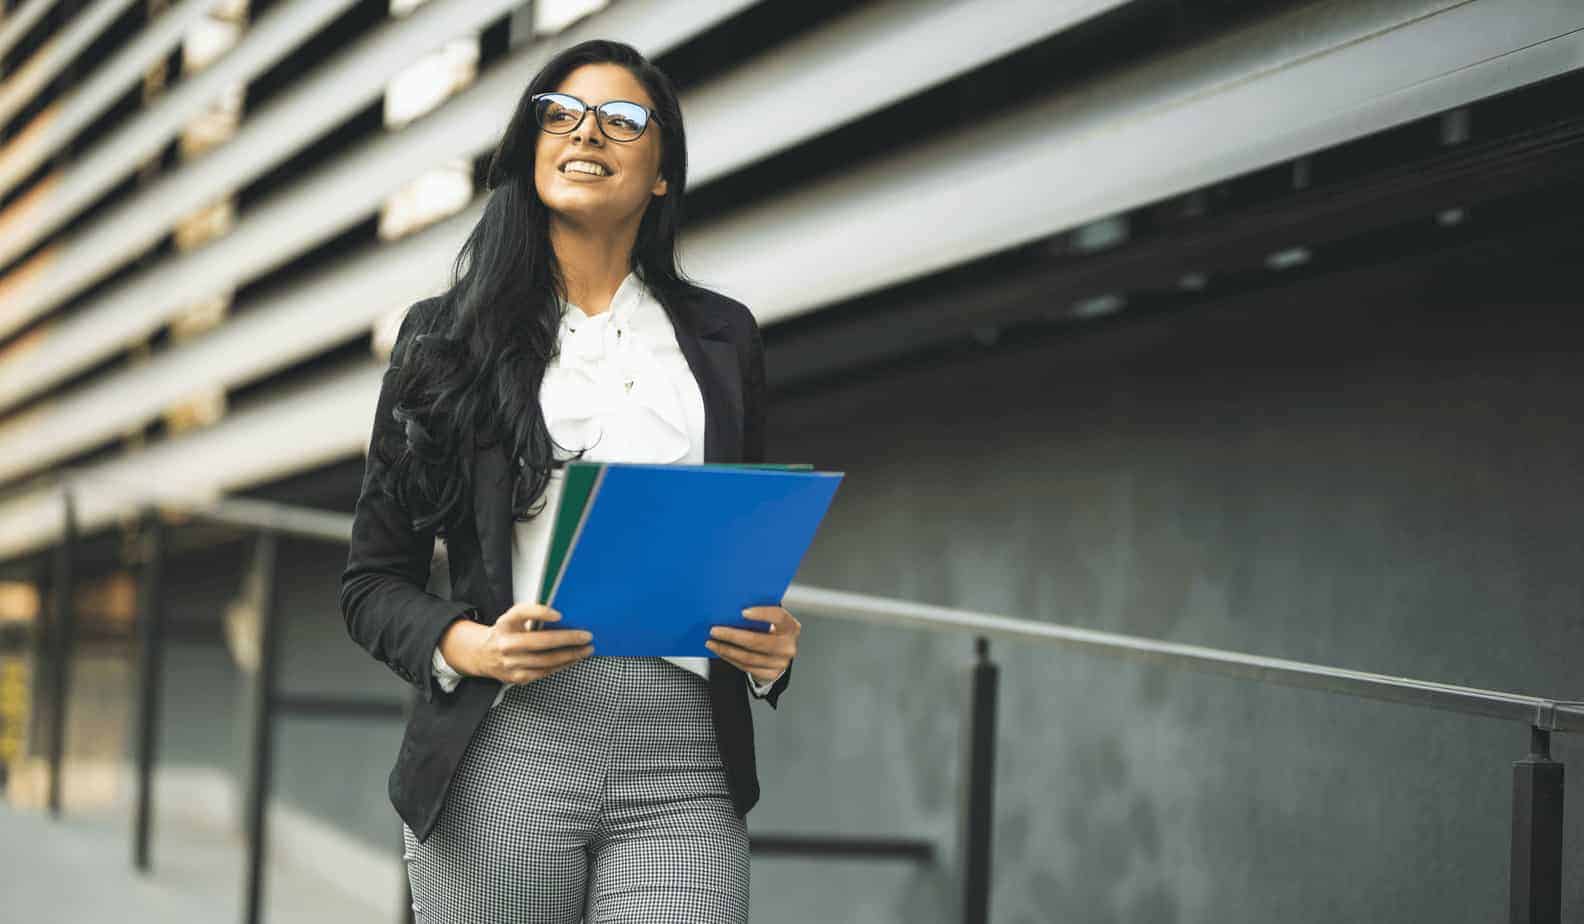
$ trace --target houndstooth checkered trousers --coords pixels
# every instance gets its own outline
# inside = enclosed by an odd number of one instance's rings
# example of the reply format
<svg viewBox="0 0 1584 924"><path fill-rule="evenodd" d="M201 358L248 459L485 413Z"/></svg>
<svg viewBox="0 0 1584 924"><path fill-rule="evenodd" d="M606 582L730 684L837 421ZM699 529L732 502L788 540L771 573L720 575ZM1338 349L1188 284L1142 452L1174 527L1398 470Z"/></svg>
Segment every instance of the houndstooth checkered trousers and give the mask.
<svg viewBox="0 0 1584 924"><path fill-rule="evenodd" d="M662 659L593 656L535 682L512 687L481 721L457 770L435 828L424 844L403 824L404 852L417 924L504 924L658 922L747 922L749 898L749 845L744 823L735 811L715 739L707 684L702 678Z"/></svg>

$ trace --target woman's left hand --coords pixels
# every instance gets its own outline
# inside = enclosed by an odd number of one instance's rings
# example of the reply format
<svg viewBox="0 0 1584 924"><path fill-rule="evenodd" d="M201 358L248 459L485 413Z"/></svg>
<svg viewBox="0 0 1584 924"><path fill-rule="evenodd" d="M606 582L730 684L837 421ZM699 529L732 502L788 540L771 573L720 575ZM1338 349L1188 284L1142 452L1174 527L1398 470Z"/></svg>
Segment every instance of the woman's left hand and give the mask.
<svg viewBox="0 0 1584 924"><path fill-rule="evenodd" d="M718 625L711 630L712 640L705 644L710 650L753 677L757 683L764 684L779 677L795 657L802 625L785 609L778 606L757 606L742 610L745 618L765 621L770 624L769 633Z"/></svg>

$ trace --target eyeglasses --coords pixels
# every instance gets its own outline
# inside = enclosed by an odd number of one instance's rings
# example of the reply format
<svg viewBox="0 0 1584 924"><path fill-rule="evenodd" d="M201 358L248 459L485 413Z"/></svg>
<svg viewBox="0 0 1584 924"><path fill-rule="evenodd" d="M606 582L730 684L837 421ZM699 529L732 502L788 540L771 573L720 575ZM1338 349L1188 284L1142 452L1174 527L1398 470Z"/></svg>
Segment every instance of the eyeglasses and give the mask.
<svg viewBox="0 0 1584 924"><path fill-rule="evenodd" d="M602 132L609 140L626 143L635 141L641 137L651 120L658 124L659 120L650 109L635 102L623 100L612 100L595 107L596 122ZM566 93L548 92L531 96L537 123L543 131L553 134L568 134L581 125L589 106L579 98Z"/></svg>

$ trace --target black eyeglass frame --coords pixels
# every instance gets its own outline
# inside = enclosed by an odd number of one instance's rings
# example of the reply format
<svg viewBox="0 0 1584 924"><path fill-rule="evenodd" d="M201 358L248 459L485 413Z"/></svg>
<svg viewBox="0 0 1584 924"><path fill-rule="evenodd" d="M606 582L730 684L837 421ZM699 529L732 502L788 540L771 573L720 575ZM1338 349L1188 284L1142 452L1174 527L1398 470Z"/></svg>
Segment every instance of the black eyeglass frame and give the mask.
<svg viewBox="0 0 1584 924"><path fill-rule="evenodd" d="M582 123L584 117L592 110L595 114L595 123L603 136L614 143L634 143L642 138L650 123L662 124L654 110L635 101L622 99L608 100L598 106L591 106L580 98L565 92L547 91L530 96L530 102L534 104L535 120L540 130L550 134L564 135L575 131ZM623 103L635 107L644 112L646 120L636 136L630 139L619 139L612 136L606 129L604 122L606 116L602 111L604 107L614 103ZM540 101L548 97L559 97L572 100L579 104L583 110L577 122L565 131L559 132L547 128L542 121L542 110L539 105Z"/></svg>

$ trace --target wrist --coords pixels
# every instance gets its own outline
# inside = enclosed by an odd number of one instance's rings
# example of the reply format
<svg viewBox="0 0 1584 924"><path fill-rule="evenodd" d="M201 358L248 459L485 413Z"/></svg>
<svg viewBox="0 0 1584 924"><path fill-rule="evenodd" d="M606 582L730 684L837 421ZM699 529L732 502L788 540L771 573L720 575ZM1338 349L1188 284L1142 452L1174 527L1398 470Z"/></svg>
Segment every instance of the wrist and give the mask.
<svg viewBox="0 0 1584 924"><path fill-rule="evenodd" d="M441 655L454 670L463 675L478 675L476 654L482 643L481 636L489 633L488 627L464 617L454 620L439 639L439 647Z"/></svg>

